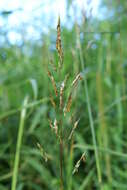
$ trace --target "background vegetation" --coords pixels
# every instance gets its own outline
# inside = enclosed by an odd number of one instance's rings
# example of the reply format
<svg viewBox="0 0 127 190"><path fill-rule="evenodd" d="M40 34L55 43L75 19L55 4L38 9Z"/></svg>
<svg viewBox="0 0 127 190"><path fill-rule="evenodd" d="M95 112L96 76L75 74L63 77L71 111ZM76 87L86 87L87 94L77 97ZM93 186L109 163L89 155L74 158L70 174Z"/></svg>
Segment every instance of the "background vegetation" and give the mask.
<svg viewBox="0 0 127 190"><path fill-rule="evenodd" d="M120 189L118 190L127 189L127 156L126 152L127 146L126 140L127 102L126 88L127 50L126 46L127 42L126 33L127 17L126 12L127 6L127 2L123 0L106 1L102 0L100 8L102 15L98 18L93 17L89 14L88 16L83 14L79 21L74 17L75 21L69 29L66 25L62 25L61 30L62 45L64 54L64 63L61 75L62 80L55 74L53 75L58 82L58 87L67 73L69 73L69 78L66 85L69 87L77 74L81 72L83 79L79 84L74 94L71 111L64 120L65 140L73 127L68 118L72 113L74 121L80 118L79 124L74 133L73 142L64 145L63 167L64 189L69 190L83 190L102 189L107 190ZM56 137L50 128L49 123L49 117L53 119L55 115L53 107L50 101L50 95L54 93L52 85L47 73L47 68L52 69L52 64L58 66L58 57L56 49L56 39L57 35L56 28L51 27L48 34L42 34L39 42L35 40L25 40L18 44L13 45L8 41L6 29L0 29L0 33L1 39L4 38L4 44L0 45L0 190L6 190L10 189L15 190L11 182L17 178L16 189L19 190L25 189L32 190L55 190L59 189L59 178L60 174L59 163L59 144ZM81 161L78 171L73 175L72 173L75 165L81 157L85 152L85 162ZM49 157L47 163L40 149L36 146L38 142ZM18 171L14 173L13 168L19 153L19 164ZM1 13L1 17L6 20L9 15L14 13ZM72 2L69 0L67 10ZM68 24L72 21L68 16ZM66 98L68 94L68 88L65 93ZM18 148L15 148L18 140ZM87 89L84 83L87 82ZM90 129L94 128L94 132Z"/></svg>

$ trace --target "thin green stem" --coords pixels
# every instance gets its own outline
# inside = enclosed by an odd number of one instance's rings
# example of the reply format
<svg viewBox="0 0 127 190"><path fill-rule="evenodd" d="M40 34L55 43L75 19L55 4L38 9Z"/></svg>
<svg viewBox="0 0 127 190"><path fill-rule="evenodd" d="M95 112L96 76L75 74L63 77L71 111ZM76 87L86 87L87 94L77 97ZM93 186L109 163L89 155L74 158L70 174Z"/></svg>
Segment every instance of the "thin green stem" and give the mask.
<svg viewBox="0 0 127 190"><path fill-rule="evenodd" d="M64 140L60 139L60 190L63 190L63 141Z"/></svg>
<svg viewBox="0 0 127 190"><path fill-rule="evenodd" d="M28 102L28 98L27 96L24 100L23 105L23 107L21 111L20 122L19 127L17 140L16 151L15 155L14 166L12 180L11 190L16 190L17 179L18 175L18 169L20 157L20 153L22 142L23 133L24 127L24 123L26 115L26 107Z"/></svg>
<svg viewBox="0 0 127 190"><path fill-rule="evenodd" d="M99 183L101 183L102 179L100 164L98 152L97 148L96 137L95 133L94 126L93 118L91 108L89 95L87 81L86 76L83 77L84 82L84 86L85 90L87 103L89 118L90 125L92 137L94 147L94 151L95 155L96 164L98 179ZM76 29L78 41L78 45L80 60L82 68L82 70L85 70L84 61L82 51L80 39L79 34L79 29L77 25L76 24Z"/></svg>

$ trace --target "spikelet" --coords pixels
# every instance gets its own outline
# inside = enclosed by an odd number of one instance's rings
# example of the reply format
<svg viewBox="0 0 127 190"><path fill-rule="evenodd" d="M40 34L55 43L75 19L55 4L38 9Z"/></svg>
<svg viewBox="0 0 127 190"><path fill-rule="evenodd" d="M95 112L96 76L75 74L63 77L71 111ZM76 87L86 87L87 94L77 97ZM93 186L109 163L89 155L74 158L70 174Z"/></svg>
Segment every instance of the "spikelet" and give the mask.
<svg viewBox="0 0 127 190"><path fill-rule="evenodd" d="M71 85L72 87L76 87L78 83L79 80L82 80L82 77L80 72L73 81Z"/></svg>
<svg viewBox="0 0 127 190"><path fill-rule="evenodd" d="M56 108L56 104L52 96L50 96L50 100L53 107Z"/></svg>
<svg viewBox="0 0 127 190"><path fill-rule="evenodd" d="M64 81L63 81L60 88L60 109L62 109L63 105L63 94L65 85Z"/></svg>
<svg viewBox="0 0 127 190"><path fill-rule="evenodd" d="M67 103L64 109L64 117L68 111L69 112L70 112L70 108L72 103L72 91L71 91L67 100Z"/></svg>
<svg viewBox="0 0 127 190"><path fill-rule="evenodd" d="M71 85L72 88L67 100L67 103L64 109L64 117L68 111L69 113L70 111L70 110L72 102L72 94L74 89L77 85L79 80L82 80L82 77L80 73L79 73L73 81Z"/></svg>
<svg viewBox="0 0 127 190"><path fill-rule="evenodd" d="M64 108L63 107L63 95L66 83L67 79L68 79L68 75L67 74L64 80L61 84L60 91L60 109Z"/></svg>
<svg viewBox="0 0 127 190"><path fill-rule="evenodd" d="M51 120L49 118L48 122L49 120L49 125L51 129L53 129L53 125Z"/></svg>
<svg viewBox="0 0 127 190"><path fill-rule="evenodd" d="M78 125L80 119L78 119L74 124L74 125L68 139L69 141L72 137L74 132Z"/></svg>
<svg viewBox="0 0 127 190"><path fill-rule="evenodd" d="M54 124L53 128L56 135L58 135L58 123L56 119L54 120Z"/></svg>
<svg viewBox="0 0 127 190"><path fill-rule="evenodd" d="M84 152L81 157L77 162L72 173L73 174L77 172L78 172L79 166L80 168L81 161L84 161L84 163L86 159L85 156L85 152Z"/></svg>
<svg viewBox="0 0 127 190"><path fill-rule="evenodd" d="M57 30L57 34L56 47L60 60L61 63L63 63L63 52L61 42L61 34L60 21L60 15L58 19Z"/></svg>
<svg viewBox="0 0 127 190"><path fill-rule="evenodd" d="M56 119L55 119L53 123L52 122L49 118L49 124L50 128L54 131L57 136L58 136L58 123Z"/></svg>
<svg viewBox="0 0 127 190"><path fill-rule="evenodd" d="M72 113L69 119L69 123L72 124L74 119L74 114L76 113Z"/></svg>
<svg viewBox="0 0 127 190"><path fill-rule="evenodd" d="M48 71L48 75L51 80L53 86L56 96L58 95L57 89L54 77L53 76L50 72L51 71Z"/></svg>
<svg viewBox="0 0 127 190"><path fill-rule="evenodd" d="M44 150L42 146L38 143L37 142L37 146L40 151L41 154L45 161L46 163L48 160L48 156L46 152Z"/></svg>

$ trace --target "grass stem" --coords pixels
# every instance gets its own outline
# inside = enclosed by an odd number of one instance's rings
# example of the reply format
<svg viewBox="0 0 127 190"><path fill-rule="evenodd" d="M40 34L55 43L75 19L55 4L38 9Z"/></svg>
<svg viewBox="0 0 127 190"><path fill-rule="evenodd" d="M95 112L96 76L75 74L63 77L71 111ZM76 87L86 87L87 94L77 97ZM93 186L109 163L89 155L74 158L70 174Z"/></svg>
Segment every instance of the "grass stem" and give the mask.
<svg viewBox="0 0 127 190"><path fill-rule="evenodd" d="M94 151L95 155L96 165L98 178L98 182L101 183L102 181L102 177L101 173L100 164L98 152L97 148L96 137L94 129L94 125L92 113L91 108L89 95L87 81L86 77L84 76L83 78L84 82L84 86L85 90L87 103L89 118L90 125L92 136L93 143L94 147ZM79 29L77 23L76 26L76 30L78 42L79 53L80 59L82 70L85 70L84 61L82 51L80 39L79 33Z"/></svg>
<svg viewBox="0 0 127 190"><path fill-rule="evenodd" d="M14 167L13 172L12 181L11 190L16 190L17 179L18 177L18 169L20 158L20 153L22 142L23 132L24 128L24 124L26 113L26 107L28 102L28 98L27 96L24 100L23 105L23 109L21 111L20 122L19 127L17 140L16 151L14 163Z"/></svg>

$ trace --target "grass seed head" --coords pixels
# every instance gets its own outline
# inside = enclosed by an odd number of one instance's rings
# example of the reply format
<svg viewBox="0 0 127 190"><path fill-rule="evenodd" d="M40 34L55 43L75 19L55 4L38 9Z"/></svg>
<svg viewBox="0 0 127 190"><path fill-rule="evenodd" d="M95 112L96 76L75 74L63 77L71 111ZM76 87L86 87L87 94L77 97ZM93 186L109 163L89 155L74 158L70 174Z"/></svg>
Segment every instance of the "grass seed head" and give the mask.
<svg viewBox="0 0 127 190"><path fill-rule="evenodd" d="M51 129L53 129L53 125L51 120L49 118L49 125Z"/></svg>
<svg viewBox="0 0 127 190"><path fill-rule="evenodd" d="M60 109L64 108L63 107L63 95L65 87L68 77L68 75L66 75L64 80L61 84L60 89Z"/></svg>
<svg viewBox="0 0 127 190"><path fill-rule="evenodd" d="M72 173L72 174L76 174L74 173L78 172L79 166L80 168L81 161L85 161L86 160L85 157L85 152L84 152L81 157L77 162Z"/></svg>
<svg viewBox="0 0 127 190"><path fill-rule="evenodd" d="M49 161L48 160L48 156L46 152L44 150L42 146L38 143L37 142L37 146L40 151L42 157L44 158L45 162Z"/></svg>
<svg viewBox="0 0 127 190"><path fill-rule="evenodd" d="M56 84L55 80L53 76L49 70L48 71L48 75L51 80L53 86L56 96L58 95Z"/></svg>
<svg viewBox="0 0 127 190"><path fill-rule="evenodd" d="M60 109L62 109L63 105L63 94L65 85L64 81L63 81L60 88Z"/></svg>
<svg viewBox="0 0 127 190"><path fill-rule="evenodd" d="M64 117L68 111L69 113L70 111L70 110L72 102L72 91L71 91L68 98L67 103L64 109Z"/></svg>
<svg viewBox="0 0 127 190"><path fill-rule="evenodd" d="M57 30L57 34L56 47L60 60L61 63L63 63L63 53L61 41L61 32L60 19L60 15L58 18Z"/></svg>
<svg viewBox="0 0 127 190"><path fill-rule="evenodd" d="M52 105L54 109L56 108L56 104L52 96L50 96L50 100Z"/></svg>
<svg viewBox="0 0 127 190"><path fill-rule="evenodd" d="M71 85L72 87L76 87L78 83L79 80L82 80L82 77L80 72L73 81Z"/></svg>
<svg viewBox="0 0 127 190"><path fill-rule="evenodd" d="M56 119L55 119L53 124L52 122L49 118L49 122L50 128L56 133L54 134L58 135L58 123Z"/></svg>
<svg viewBox="0 0 127 190"><path fill-rule="evenodd" d="M58 133L58 123L56 119L54 121L54 125L53 129L54 129L56 136Z"/></svg>
<svg viewBox="0 0 127 190"><path fill-rule="evenodd" d="M80 119L78 119L74 124L74 125L68 139L69 141L72 137L74 132L78 125Z"/></svg>

